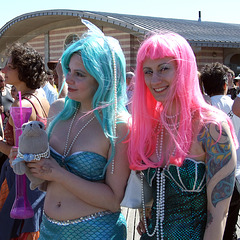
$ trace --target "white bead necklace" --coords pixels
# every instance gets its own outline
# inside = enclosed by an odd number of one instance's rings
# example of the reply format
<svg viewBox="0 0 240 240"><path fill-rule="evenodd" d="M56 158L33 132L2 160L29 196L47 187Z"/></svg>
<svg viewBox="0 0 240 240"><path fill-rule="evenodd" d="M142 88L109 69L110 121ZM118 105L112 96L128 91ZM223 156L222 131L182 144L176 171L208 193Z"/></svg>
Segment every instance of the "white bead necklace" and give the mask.
<svg viewBox="0 0 240 240"><path fill-rule="evenodd" d="M179 128L179 124L180 124L178 120L177 122L177 119L180 113L178 113L174 115L166 115L165 113L166 121L169 123L167 123L169 128L171 131L176 130Z"/></svg>
<svg viewBox="0 0 240 240"><path fill-rule="evenodd" d="M169 115L165 114L165 117L169 119L175 119L179 116L180 112L176 113L178 114L173 115Z"/></svg>
<svg viewBox="0 0 240 240"><path fill-rule="evenodd" d="M178 121L176 124L172 123L174 124L168 123L168 126L171 131L176 130L179 128L180 123Z"/></svg>
<svg viewBox="0 0 240 240"><path fill-rule="evenodd" d="M87 123L86 121L86 123L78 132L75 136L70 145L68 149L67 150L69 139L69 138L72 128L74 121L78 112L79 108L78 108L74 114L74 115L70 124L68 132L66 141L64 150L62 159L63 163L65 159L68 155L73 146L76 141L78 137L81 133L87 126L95 117L94 115Z"/></svg>
<svg viewBox="0 0 240 240"><path fill-rule="evenodd" d="M161 184L160 175L162 175L160 172L160 168L157 168L156 178L157 180L156 179L157 188L156 186L157 191L156 198L157 199L156 204L156 224L154 229L152 233L149 233L148 227L147 226L146 213L144 197L143 180L144 175L141 175L142 196L143 210L143 216L144 224L146 231L147 235L150 237L154 236L156 233L157 237L157 240L159 240L159 224L161 209L162 204L160 204L161 202L160 198L161 198L160 190ZM164 204L163 205L164 207Z"/></svg>
<svg viewBox="0 0 240 240"><path fill-rule="evenodd" d="M163 139L163 132L164 134L163 128L159 123L157 129L157 134L156 147L155 149L158 162L162 160L162 155ZM160 134L160 139L159 136L159 132Z"/></svg>
<svg viewBox="0 0 240 240"><path fill-rule="evenodd" d="M116 136L116 132L117 116L117 70L115 58L114 51L112 50L113 69L114 75L114 109L115 113L114 118L114 125L113 134L115 138ZM114 169L115 161L113 157L112 161L112 165L111 174L115 173L114 172ZM116 143L114 139L114 141L114 146Z"/></svg>
<svg viewBox="0 0 240 240"><path fill-rule="evenodd" d="M160 167L157 168L156 173L156 192L157 190L156 199L156 223L154 229L152 233L149 233L147 226L146 215L144 197L143 180L143 176L141 176L142 189L142 193L143 213L144 224L146 231L147 235L150 237L154 236L156 233L156 239L159 240L163 240L164 238L164 232L163 225L165 210L164 212L165 202L165 175L164 173L169 163L169 159L168 161L163 168L161 172ZM157 130L158 136L157 134L156 147L156 154L158 161L159 162L162 158L162 154L164 129L159 123L158 125Z"/></svg>

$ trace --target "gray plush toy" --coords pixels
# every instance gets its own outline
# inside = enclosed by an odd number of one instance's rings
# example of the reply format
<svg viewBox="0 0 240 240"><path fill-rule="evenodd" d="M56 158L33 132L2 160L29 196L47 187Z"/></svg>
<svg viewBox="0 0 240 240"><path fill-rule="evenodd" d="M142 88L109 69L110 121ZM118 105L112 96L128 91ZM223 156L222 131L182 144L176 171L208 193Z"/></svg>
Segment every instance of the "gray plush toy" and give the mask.
<svg viewBox="0 0 240 240"><path fill-rule="evenodd" d="M34 189L40 186L44 181L44 180L37 178L32 175L25 162L29 162L34 160L37 161L43 157L45 158L49 158L50 154L49 148L48 137L43 123L38 121L32 121L22 125L22 133L19 139L18 155L12 164L13 166L13 170L16 174L21 175L26 174L30 181L30 189Z"/></svg>

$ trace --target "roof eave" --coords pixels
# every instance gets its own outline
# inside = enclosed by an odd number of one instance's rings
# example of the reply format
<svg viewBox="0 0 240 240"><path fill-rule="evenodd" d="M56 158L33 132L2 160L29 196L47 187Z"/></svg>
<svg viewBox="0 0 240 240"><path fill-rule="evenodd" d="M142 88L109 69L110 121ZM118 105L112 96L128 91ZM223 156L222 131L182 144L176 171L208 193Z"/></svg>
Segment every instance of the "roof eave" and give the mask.
<svg viewBox="0 0 240 240"><path fill-rule="evenodd" d="M240 42L235 42L237 43L231 42L222 42L206 41L202 41L188 40L188 41L191 46L202 47L216 47L221 48L219 47L228 48L240 48Z"/></svg>

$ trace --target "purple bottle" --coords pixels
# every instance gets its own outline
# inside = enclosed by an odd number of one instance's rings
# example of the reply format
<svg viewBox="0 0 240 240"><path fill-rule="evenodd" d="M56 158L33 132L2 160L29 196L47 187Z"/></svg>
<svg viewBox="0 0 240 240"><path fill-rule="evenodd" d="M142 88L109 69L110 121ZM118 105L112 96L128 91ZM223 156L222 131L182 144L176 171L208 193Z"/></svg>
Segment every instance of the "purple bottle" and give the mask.
<svg viewBox="0 0 240 240"><path fill-rule="evenodd" d="M10 213L10 217L16 219L25 219L33 217L34 213L34 212L29 202L27 197L26 186L26 176L25 174L23 175L16 175L16 193L15 200ZM10 113L14 123L15 127L15 138L16 144L15 144L18 148L19 137L22 133L22 132L21 128L24 123L28 122L32 112L32 108L30 107L11 107L10 109Z"/></svg>

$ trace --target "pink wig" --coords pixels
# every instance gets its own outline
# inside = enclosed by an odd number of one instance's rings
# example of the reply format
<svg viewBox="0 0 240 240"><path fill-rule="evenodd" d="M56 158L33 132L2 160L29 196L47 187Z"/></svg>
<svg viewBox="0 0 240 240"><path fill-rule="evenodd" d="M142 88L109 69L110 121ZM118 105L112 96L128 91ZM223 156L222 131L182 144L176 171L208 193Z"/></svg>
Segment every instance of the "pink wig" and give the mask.
<svg viewBox="0 0 240 240"><path fill-rule="evenodd" d="M188 153L191 146L193 129L192 128L192 118L200 119L200 124L199 128L208 122L214 122L218 124L221 130L220 121L227 118L235 144L237 145L236 137L230 120L223 112L207 104L204 99L200 90L195 56L190 46L184 38L177 34L168 32L169 33L156 33L147 38L140 46L137 56L137 63L135 75L135 86L132 104L132 128L129 146L129 155L130 169L141 170L150 167L154 168L162 165L163 159L156 163L148 160L155 150L156 144L156 127L158 123L162 124L170 134L171 138L170 142L163 144L164 152L169 154L172 150L173 143L176 147L174 157L171 157L171 163L180 166ZM144 81L143 64L146 58L155 59L165 58L163 57L171 57L176 61L177 69L175 84L171 84L170 88L164 108L161 103L156 101L149 90ZM176 105L176 110L179 114L180 120L177 137L173 134L166 120L166 114L167 110L172 109L173 101ZM172 122L175 126L177 130L177 122Z"/></svg>

